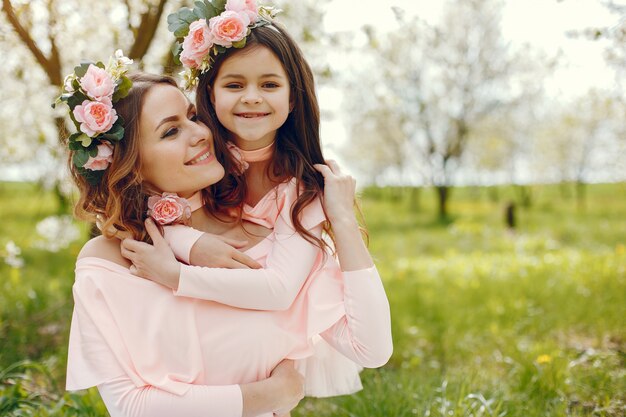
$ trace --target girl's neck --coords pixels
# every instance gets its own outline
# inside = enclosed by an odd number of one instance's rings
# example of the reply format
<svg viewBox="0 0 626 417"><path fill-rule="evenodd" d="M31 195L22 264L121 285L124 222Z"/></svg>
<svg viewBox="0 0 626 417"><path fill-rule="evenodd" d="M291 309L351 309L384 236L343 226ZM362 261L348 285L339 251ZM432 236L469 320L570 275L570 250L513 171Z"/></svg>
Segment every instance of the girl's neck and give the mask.
<svg viewBox="0 0 626 417"><path fill-rule="evenodd" d="M257 149L251 150L245 150L238 148L244 160L249 163L254 162L269 161L273 155L275 146L275 142L273 140L270 144Z"/></svg>

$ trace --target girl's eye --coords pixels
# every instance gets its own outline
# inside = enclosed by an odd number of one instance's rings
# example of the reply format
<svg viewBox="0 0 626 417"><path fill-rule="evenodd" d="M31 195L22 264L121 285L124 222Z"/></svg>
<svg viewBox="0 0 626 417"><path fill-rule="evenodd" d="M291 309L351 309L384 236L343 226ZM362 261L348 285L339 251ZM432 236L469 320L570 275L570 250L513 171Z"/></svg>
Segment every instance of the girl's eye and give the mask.
<svg viewBox="0 0 626 417"><path fill-rule="evenodd" d="M191 115L189 119L194 122L197 122L198 121L198 117L195 113Z"/></svg>
<svg viewBox="0 0 626 417"><path fill-rule="evenodd" d="M268 83L264 83L263 86L265 88L276 88L280 86L276 83L272 82L266 82Z"/></svg>
<svg viewBox="0 0 626 417"><path fill-rule="evenodd" d="M236 84L230 83L232 84L227 84L225 87L225 88L230 89L237 89L241 88L241 85L237 84Z"/></svg>
<svg viewBox="0 0 626 417"><path fill-rule="evenodd" d="M178 128L174 127L169 129L161 136L162 139L173 136L174 135L178 133Z"/></svg>

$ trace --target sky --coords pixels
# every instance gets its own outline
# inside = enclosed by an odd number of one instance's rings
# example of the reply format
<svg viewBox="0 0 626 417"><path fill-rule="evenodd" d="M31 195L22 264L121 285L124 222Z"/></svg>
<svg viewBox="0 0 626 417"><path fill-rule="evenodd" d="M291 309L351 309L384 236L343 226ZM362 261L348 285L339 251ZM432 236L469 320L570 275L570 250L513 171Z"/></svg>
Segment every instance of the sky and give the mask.
<svg viewBox="0 0 626 417"><path fill-rule="evenodd" d="M551 56L561 51L563 57L562 66L558 71L551 87L555 93L559 92L567 96L581 94L591 86L610 86L612 73L607 67L602 56L603 50L603 43L568 37L566 32L582 30L589 27L598 27L609 26L616 23L616 15L610 13L600 0L505 0L501 25L503 36L518 45L527 43ZM325 28L331 32L344 30L357 31L365 24L373 25L379 30L391 30L396 26L392 7L398 7L410 14L415 14L433 24L438 22L445 1L419 0L360 0L356 11L353 0L332 0L325 16Z"/></svg>
<svg viewBox="0 0 626 417"><path fill-rule="evenodd" d="M528 44L536 50L544 51L547 56L561 55L560 65L545 84L547 95L565 101L583 95L592 87L609 88L614 84L614 71L607 66L603 57L604 43L568 36L568 32L579 31L592 27L604 27L614 25L619 18L605 7L600 0L503 0L504 5L501 24L502 34L514 46ZM331 0L326 9L324 25L328 32L359 32L364 25L372 25L379 31L392 31L396 25L392 7L399 7L411 15L417 15L431 24L438 24L445 1L421 0L360 0L356 8L354 0ZM323 122L322 135L327 155L342 162L340 150L347 139L346 123L340 117ZM323 109L340 113L341 105L341 91L321 88L320 102ZM351 172L348 164L343 163L346 171ZM365 42L365 35L355 40Z"/></svg>

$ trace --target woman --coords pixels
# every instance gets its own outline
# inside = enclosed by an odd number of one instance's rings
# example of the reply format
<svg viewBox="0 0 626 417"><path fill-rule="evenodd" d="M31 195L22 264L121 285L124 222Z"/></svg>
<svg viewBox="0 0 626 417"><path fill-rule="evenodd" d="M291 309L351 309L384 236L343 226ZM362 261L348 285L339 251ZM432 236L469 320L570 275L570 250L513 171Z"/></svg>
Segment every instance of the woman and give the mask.
<svg viewBox="0 0 626 417"><path fill-rule="evenodd" d="M332 279L309 286L296 306L315 319L307 329L294 330L286 312L245 311L211 302L175 297L164 287L131 275L117 239L99 237L87 243L79 255L74 296L76 305L72 325L68 363L68 390L97 385L112 415L205 415L234 416L287 412L296 403L302 391L275 394L293 375L288 367L277 366L283 358L305 357L310 335L326 331L341 344L354 344L355 339L342 339L346 324L340 318L352 316L355 336L365 324L372 325L370 317L351 314L343 305L343 292ZM104 230L130 231L134 237L148 240L143 228L148 196L168 191L190 198L222 177L224 168L214 159L211 132L196 120L194 109L169 78L138 75L132 78L133 85L127 97L119 100L108 113L110 101L91 94L80 104L70 102L75 120L84 134L98 141L97 149L81 135L69 140L73 156L72 172L81 192L77 212L92 218L99 214L106 218ZM355 289L353 296L367 303L387 304L380 282L368 281L367 285L353 285L346 280L346 293ZM325 299L330 307L322 314L314 314L316 295L334 295ZM202 229L209 217L204 210L196 210L191 217L193 225ZM114 115L125 121L122 139L116 139ZM78 75L69 85L74 89L86 89ZM89 130L89 117L102 125L101 131ZM83 150L79 146L87 148L87 157L75 157Z"/></svg>

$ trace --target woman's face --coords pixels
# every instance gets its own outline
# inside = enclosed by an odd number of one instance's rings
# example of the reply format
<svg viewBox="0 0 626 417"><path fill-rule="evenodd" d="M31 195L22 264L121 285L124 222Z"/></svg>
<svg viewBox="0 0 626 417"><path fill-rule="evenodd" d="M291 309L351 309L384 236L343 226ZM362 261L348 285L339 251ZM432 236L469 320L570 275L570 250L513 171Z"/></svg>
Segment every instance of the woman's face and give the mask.
<svg viewBox="0 0 626 417"><path fill-rule="evenodd" d="M277 130L285 123L291 109L289 80L281 62L271 50L264 46L256 46L236 53L226 59L221 66L213 84L211 100L219 120L226 129L233 134L231 138L237 146L245 150L254 150L271 144L275 139Z"/></svg>
<svg viewBox="0 0 626 417"><path fill-rule="evenodd" d="M213 137L207 126L197 120L195 107L178 88L165 84L159 84L152 87L145 95L140 117L138 133L140 139L141 173L143 180L163 192L177 193L180 197L190 197L193 193L217 182L224 176L224 167L215 159Z"/></svg>

